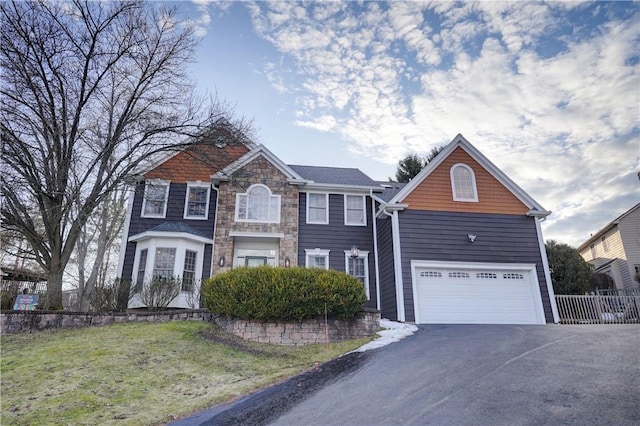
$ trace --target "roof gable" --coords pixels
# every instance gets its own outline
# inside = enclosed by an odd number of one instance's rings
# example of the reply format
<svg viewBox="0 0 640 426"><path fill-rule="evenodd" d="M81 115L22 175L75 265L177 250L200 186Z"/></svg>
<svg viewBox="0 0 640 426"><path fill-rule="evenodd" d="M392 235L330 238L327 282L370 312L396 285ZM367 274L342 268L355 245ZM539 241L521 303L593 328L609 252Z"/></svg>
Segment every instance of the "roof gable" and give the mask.
<svg viewBox="0 0 640 426"><path fill-rule="evenodd" d="M628 216L640 208L640 202L610 222L594 234L577 248L578 251L582 251L593 242L597 240L604 234L615 227Z"/></svg>
<svg viewBox="0 0 640 426"><path fill-rule="evenodd" d="M214 181L224 181L229 180L230 176L235 172L259 157L262 157L270 163L290 180L294 183L303 183L307 181L299 175L299 174L283 162L263 145L259 145L244 155L225 167L221 170L211 175L211 179Z"/></svg>
<svg viewBox="0 0 640 426"><path fill-rule="evenodd" d="M491 162L459 133L425 168L390 200L388 204L400 204L421 201L420 206L425 209L429 209L429 202L434 210L448 210L452 206L456 207L455 211L466 210L477 212L498 213L502 211L507 214L524 213L536 216L546 216L551 213L547 211ZM450 185L449 170L452 165L459 162L468 164L475 171L478 188L479 203L453 202ZM447 206L437 203L438 191L442 191L439 198L447 196ZM428 183L429 178L439 179L437 187ZM500 203L500 207L491 207L491 203Z"/></svg>
<svg viewBox="0 0 640 426"><path fill-rule="evenodd" d="M217 172L246 153L257 146L224 118L220 118L195 142L182 149L167 152L154 160L143 175L147 179L162 179L178 183L182 183L190 181L208 181L212 173Z"/></svg>

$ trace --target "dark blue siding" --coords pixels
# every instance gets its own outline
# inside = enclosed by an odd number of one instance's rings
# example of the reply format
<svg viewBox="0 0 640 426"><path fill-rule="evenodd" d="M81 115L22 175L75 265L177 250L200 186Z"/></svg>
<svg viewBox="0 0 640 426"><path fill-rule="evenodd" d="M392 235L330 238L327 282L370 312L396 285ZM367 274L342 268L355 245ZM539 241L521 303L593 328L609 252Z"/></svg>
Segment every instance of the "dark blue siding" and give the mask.
<svg viewBox="0 0 640 426"><path fill-rule="evenodd" d="M378 245L379 263L381 311L381 317L392 320L397 320L397 307L395 285L393 246L391 224L390 218L385 216L377 220L377 235Z"/></svg>
<svg viewBox="0 0 640 426"><path fill-rule="evenodd" d="M214 231L216 200L217 193L212 189L210 193L208 220L193 220L183 219L187 184L170 184L166 215L166 218L145 218L141 217L144 188L144 183L136 185L129 228L128 237L142 233L164 223L184 223L196 231L202 236L213 239ZM122 278L127 279L132 278L136 246L136 242L127 242L122 274ZM203 278L207 278L211 275L212 244L205 244L203 263Z"/></svg>
<svg viewBox="0 0 640 426"><path fill-rule="evenodd" d="M344 226L344 194L329 194L329 224L306 224L306 193L301 192L299 196L299 224L298 247L298 265L305 266L305 249L319 248L325 250L331 250L329 254L329 267L335 270L346 271L344 250L350 250L354 244L361 250L369 251L368 263L369 269L369 291L370 299L364 306L375 308L377 300L375 274L375 257L373 245L373 229L372 222L371 201L370 197L365 197L367 216L367 226Z"/></svg>
<svg viewBox="0 0 640 426"><path fill-rule="evenodd" d="M402 265L406 322L415 320L414 312L410 261L418 260L511 263L524 263L536 265L545 315L547 322L553 322L553 318L536 230L535 218L526 216L419 211L407 210L400 213L400 235L402 250ZM473 234L478 237L473 244L468 241L467 234Z"/></svg>

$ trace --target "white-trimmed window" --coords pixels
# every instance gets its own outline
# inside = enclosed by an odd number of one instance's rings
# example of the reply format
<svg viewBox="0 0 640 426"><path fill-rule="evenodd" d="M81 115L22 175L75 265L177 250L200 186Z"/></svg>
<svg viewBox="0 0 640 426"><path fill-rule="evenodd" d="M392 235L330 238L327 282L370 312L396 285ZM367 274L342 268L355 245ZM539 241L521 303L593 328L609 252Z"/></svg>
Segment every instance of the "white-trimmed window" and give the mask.
<svg viewBox="0 0 640 426"><path fill-rule="evenodd" d="M157 247L155 253L153 275L153 279L169 279L174 277L175 264L176 254L176 248Z"/></svg>
<svg viewBox="0 0 640 426"><path fill-rule="evenodd" d="M474 202L478 202L478 197L475 176L474 172L468 165L459 163L451 167L450 171L450 175L453 197L453 201Z"/></svg>
<svg viewBox="0 0 640 426"><path fill-rule="evenodd" d="M306 222L316 224L329 224L329 193L307 193L307 201Z"/></svg>
<svg viewBox="0 0 640 426"><path fill-rule="evenodd" d="M196 242L180 238L152 238L147 240L138 242L135 256L133 277L136 281L136 292L139 292L143 284L158 278L180 278L182 282L182 292L190 292L200 285L200 279L203 269L202 261L204 254L204 243Z"/></svg>
<svg viewBox="0 0 640 426"><path fill-rule="evenodd" d="M366 210L365 195L352 195L344 194L344 211L345 225L360 226L366 226Z"/></svg>
<svg viewBox="0 0 640 426"><path fill-rule="evenodd" d="M330 250L324 250L317 248L313 249L305 249L305 268L318 268L328 270L329 268L329 256Z"/></svg>
<svg viewBox="0 0 640 426"><path fill-rule="evenodd" d="M184 265L183 270L181 291L185 292L189 292L193 291L195 283L196 272L197 256L198 252L191 250L186 250L185 253Z"/></svg>
<svg viewBox="0 0 640 426"><path fill-rule="evenodd" d="M185 201L184 218L187 219L194 219L205 220L208 218L210 186L201 182L195 183L188 183L187 186Z"/></svg>
<svg viewBox="0 0 640 426"><path fill-rule="evenodd" d="M592 259L596 259L597 257L597 251L596 247L594 243L590 244L590 250L592 258Z"/></svg>
<svg viewBox="0 0 640 426"><path fill-rule="evenodd" d="M166 214L167 204L170 183L168 181L156 180L146 181L144 192L141 217L165 218Z"/></svg>
<svg viewBox="0 0 640 426"><path fill-rule="evenodd" d="M246 193L240 194L236 194L236 203L235 220L242 222L280 223L280 208L281 196L272 194L270 189L266 186L261 184L256 184L249 187Z"/></svg>
<svg viewBox="0 0 640 426"><path fill-rule="evenodd" d="M359 280L363 284L366 294L368 300L369 298L369 277L368 258L369 252L360 250L358 257L355 258L351 257L351 250L344 250L345 258L346 272Z"/></svg>
<svg viewBox="0 0 640 426"><path fill-rule="evenodd" d="M601 239L601 241L603 248L604 253L608 253L609 251L609 246L608 241L606 238L606 236L602 236Z"/></svg>

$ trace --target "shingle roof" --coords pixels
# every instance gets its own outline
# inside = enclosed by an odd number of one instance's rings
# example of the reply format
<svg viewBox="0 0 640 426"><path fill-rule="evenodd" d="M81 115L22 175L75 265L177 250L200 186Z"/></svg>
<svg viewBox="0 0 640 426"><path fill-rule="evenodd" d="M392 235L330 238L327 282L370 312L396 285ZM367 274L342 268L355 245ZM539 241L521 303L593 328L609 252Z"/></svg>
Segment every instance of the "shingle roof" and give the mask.
<svg viewBox="0 0 640 426"><path fill-rule="evenodd" d="M302 177L315 183L328 184L367 186L378 186L378 183L370 178L360 170L355 168L344 168L328 167L312 166L290 165L288 166Z"/></svg>
<svg viewBox="0 0 640 426"><path fill-rule="evenodd" d="M211 238L211 236L207 236L188 225L184 223L180 222L164 222L148 230L151 232L180 232L187 233L204 238Z"/></svg>
<svg viewBox="0 0 640 426"><path fill-rule="evenodd" d="M384 188L383 192L376 195L381 199L386 202L390 201L407 183L391 182L385 182L381 181L376 183Z"/></svg>

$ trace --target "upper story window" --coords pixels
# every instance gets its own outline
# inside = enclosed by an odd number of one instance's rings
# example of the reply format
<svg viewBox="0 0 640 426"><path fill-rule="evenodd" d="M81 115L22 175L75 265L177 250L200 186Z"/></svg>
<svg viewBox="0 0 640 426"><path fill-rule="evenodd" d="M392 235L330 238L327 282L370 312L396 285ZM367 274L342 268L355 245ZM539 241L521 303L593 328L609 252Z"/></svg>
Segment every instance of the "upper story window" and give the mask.
<svg viewBox="0 0 640 426"><path fill-rule="evenodd" d="M601 242L603 247L604 253L608 253L609 251L609 245L605 235L601 237Z"/></svg>
<svg viewBox="0 0 640 426"><path fill-rule="evenodd" d="M280 223L280 205L281 199L280 195L272 195L271 191L267 186L260 184L255 184L250 187L245 194L236 194L236 205L235 220L243 222Z"/></svg>
<svg viewBox="0 0 640 426"><path fill-rule="evenodd" d="M208 217L209 204L210 186L202 183L188 183L187 186L184 214L184 219L197 219L206 220Z"/></svg>
<svg viewBox="0 0 640 426"><path fill-rule="evenodd" d="M366 212L365 195L344 195L344 203L345 209L344 213L345 219L345 225L366 226Z"/></svg>
<svg viewBox="0 0 640 426"><path fill-rule="evenodd" d="M591 245L590 243L590 250L592 258L592 259L596 259L597 257L597 250L595 246L596 245L592 243Z"/></svg>
<svg viewBox="0 0 640 426"><path fill-rule="evenodd" d="M154 180L152 181L147 181L145 185L142 208L142 217L147 217L164 218L166 215L167 203L169 191L169 181Z"/></svg>
<svg viewBox="0 0 640 426"><path fill-rule="evenodd" d="M307 215L306 219L307 223L322 224L329 224L328 193L307 193Z"/></svg>
<svg viewBox="0 0 640 426"><path fill-rule="evenodd" d="M453 201L478 202L478 197L475 176L473 171L468 165L459 163L451 167L450 171L450 175L453 197Z"/></svg>
<svg viewBox="0 0 640 426"><path fill-rule="evenodd" d="M318 268L328 270L329 268L329 256L330 250L324 250L317 248L315 249L305 249L305 257L306 255L305 263L305 267L310 268Z"/></svg>

